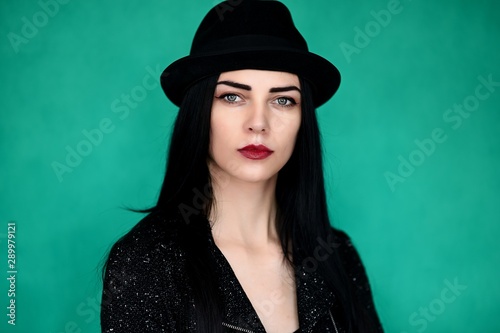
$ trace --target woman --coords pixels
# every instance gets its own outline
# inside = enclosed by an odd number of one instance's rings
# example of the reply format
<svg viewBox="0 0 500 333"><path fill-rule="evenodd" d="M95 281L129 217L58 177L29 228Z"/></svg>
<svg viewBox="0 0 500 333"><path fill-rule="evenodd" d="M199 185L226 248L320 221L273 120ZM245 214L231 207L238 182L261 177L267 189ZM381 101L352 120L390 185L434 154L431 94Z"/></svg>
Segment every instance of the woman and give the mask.
<svg viewBox="0 0 500 333"><path fill-rule="evenodd" d="M180 107L172 135L166 173L158 202L132 230L114 245L110 253L104 278L101 318L102 332L381 332L382 328L375 310L366 274L357 253L346 234L330 226L325 195L319 133L315 109L333 96L341 81L336 68L327 60L308 51L306 42L296 29L287 8L278 1L225 1L208 12L195 34L190 55L171 64L161 75L162 87L170 100Z"/></svg>

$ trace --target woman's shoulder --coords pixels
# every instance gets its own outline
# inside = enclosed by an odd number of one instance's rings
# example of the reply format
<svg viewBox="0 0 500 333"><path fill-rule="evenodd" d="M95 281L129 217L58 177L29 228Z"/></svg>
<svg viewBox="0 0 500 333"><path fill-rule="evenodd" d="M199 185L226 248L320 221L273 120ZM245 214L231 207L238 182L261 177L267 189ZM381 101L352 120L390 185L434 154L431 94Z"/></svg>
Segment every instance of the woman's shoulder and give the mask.
<svg viewBox="0 0 500 333"><path fill-rule="evenodd" d="M344 231L332 227L335 241L341 261L345 268L349 280L354 288L355 294L360 302L360 304L364 304L365 311L372 319L375 324L379 326L379 331L382 332L382 328L375 309L370 282L362 260L350 236Z"/></svg>
<svg viewBox="0 0 500 333"><path fill-rule="evenodd" d="M111 249L103 271L103 289L101 307L101 326L103 332L119 331L124 332L141 332L147 327L149 331L176 331L174 326L178 324L176 314L179 302L190 305L185 284L184 254L181 246L179 246L178 234L181 221L173 219L162 213L154 212L144 217L128 232L112 245Z"/></svg>
<svg viewBox="0 0 500 333"><path fill-rule="evenodd" d="M112 245L107 262L117 265L138 265L138 263L148 264L156 259L160 258L164 261L172 258L172 256L178 256L180 249L178 242L178 234L181 222L177 219L169 216L160 212L151 212L145 216L123 236Z"/></svg>
<svg viewBox="0 0 500 333"><path fill-rule="evenodd" d="M330 227L333 235L333 242L332 242L337 249L340 256L343 261L347 264L353 264L357 265L361 264L361 260L359 256L358 252L351 239L351 238L346 231L334 227Z"/></svg>
<svg viewBox="0 0 500 333"><path fill-rule="evenodd" d="M367 282L366 273L364 265L358 251L355 246L350 236L343 230L332 227L334 243L336 247L341 260L347 271L352 280L356 281L357 280L361 282Z"/></svg>

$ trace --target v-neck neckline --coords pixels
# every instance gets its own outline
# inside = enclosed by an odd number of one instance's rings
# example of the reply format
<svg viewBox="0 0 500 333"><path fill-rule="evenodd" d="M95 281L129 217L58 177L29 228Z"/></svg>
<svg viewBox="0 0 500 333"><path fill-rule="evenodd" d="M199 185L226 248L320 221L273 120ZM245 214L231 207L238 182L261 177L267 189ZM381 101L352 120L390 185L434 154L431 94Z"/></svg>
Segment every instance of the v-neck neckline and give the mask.
<svg viewBox="0 0 500 333"><path fill-rule="evenodd" d="M298 266L294 261L294 280L299 324L299 328L291 333L309 332L320 316L326 313L333 304L335 298L332 292L327 288L325 283L316 270L309 271L302 265ZM218 262L218 266L221 276L219 277L221 282L220 286L222 294L228 298L227 303L243 300L244 304L239 304L238 309L233 309L229 308L225 314L227 320L232 322L228 323L237 326L243 324L249 330L256 333L266 333L265 329L254 307L242 286L228 260L216 243L210 229L209 234L209 238L215 258ZM298 262L305 263L299 259L302 259L297 257Z"/></svg>

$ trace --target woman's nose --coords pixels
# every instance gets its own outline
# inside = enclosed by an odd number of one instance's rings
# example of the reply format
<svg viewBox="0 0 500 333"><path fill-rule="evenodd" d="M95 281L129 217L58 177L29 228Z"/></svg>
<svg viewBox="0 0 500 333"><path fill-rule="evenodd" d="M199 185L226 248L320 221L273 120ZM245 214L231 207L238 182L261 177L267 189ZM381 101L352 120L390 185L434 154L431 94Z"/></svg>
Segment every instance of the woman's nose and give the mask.
<svg viewBox="0 0 500 333"><path fill-rule="evenodd" d="M248 120L246 126L247 130L256 133L263 133L269 130L269 121L267 113L267 109L265 103L256 103L250 107Z"/></svg>

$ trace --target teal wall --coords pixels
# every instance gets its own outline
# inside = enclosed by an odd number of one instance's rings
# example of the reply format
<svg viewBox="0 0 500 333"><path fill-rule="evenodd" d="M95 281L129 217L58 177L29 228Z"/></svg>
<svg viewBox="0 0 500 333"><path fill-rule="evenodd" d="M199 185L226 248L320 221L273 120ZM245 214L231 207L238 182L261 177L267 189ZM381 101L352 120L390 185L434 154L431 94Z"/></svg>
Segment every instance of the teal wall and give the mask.
<svg viewBox="0 0 500 333"><path fill-rule="evenodd" d="M366 265L372 284L376 304L387 332L499 332L500 294L499 274L500 198L500 113L500 4L496 1L367 0L349 1L318 0L314 1L283 0L290 8L297 24L309 43L310 49L336 63L344 78L338 94L318 111L322 129L329 200L333 222L351 235ZM159 72L172 61L187 54L196 26L215 1L60 1L56 8L54 0L1 2L0 21L1 88L0 93L0 275L0 332L99 332L98 306L101 284L98 268L111 244L142 217L124 210L123 206L142 207L154 203L162 178L167 140L177 109L166 99L157 82ZM16 327L8 325L7 223L16 222ZM73 156L74 149L87 156Z"/></svg>

